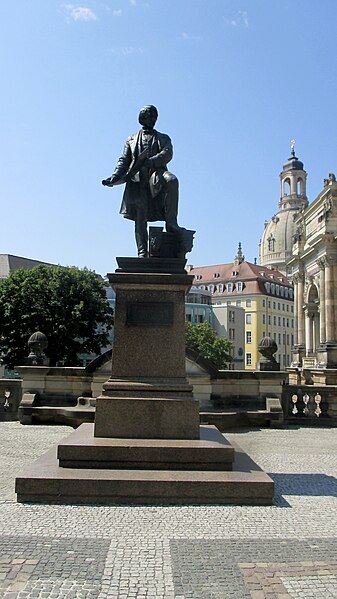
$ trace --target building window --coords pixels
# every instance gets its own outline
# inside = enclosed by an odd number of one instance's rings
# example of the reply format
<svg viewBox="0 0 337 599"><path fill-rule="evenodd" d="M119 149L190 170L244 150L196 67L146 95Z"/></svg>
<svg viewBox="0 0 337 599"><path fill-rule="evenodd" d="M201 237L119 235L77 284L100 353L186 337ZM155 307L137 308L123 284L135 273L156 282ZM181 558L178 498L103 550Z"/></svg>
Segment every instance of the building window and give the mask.
<svg viewBox="0 0 337 599"><path fill-rule="evenodd" d="M208 290L212 293L214 292L214 285L213 284L208 286Z"/></svg>
<svg viewBox="0 0 337 599"><path fill-rule="evenodd" d="M284 328L285 326L285 318L282 319L283 325Z"/></svg>
<svg viewBox="0 0 337 599"><path fill-rule="evenodd" d="M285 311L285 305L283 302L282 306L282 310Z"/></svg>
<svg viewBox="0 0 337 599"><path fill-rule="evenodd" d="M250 331L246 331L246 343L248 344L252 343L252 332Z"/></svg>
<svg viewBox="0 0 337 599"><path fill-rule="evenodd" d="M268 324L271 325L271 317L269 314L268 319Z"/></svg>
<svg viewBox="0 0 337 599"><path fill-rule="evenodd" d="M232 301L231 303L231 300L227 300L226 304L227 302L227 305L231 305Z"/></svg>
<svg viewBox="0 0 337 599"><path fill-rule="evenodd" d="M246 316L246 324L251 324L252 322L252 315L251 313L247 313Z"/></svg>
<svg viewBox="0 0 337 599"><path fill-rule="evenodd" d="M286 326L289 327L289 318L287 318L286 321Z"/></svg>
<svg viewBox="0 0 337 599"><path fill-rule="evenodd" d="M227 290L228 292L232 292L233 290L233 284L231 283L227 283Z"/></svg>
<svg viewBox="0 0 337 599"><path fill-rule="evenodd" d="M289 334L287 334L287 345L289 345Z"/></svg>
<svg viewBox="0 0 337 599"><path fill-rule="evenodd" d="M263 314L263 324L266 324L266 316L267 315Z"/></svg>
<svg viewBox="0 0 337 599"><path fill-rule="evenodd" d="M274 326L276 326L277 322L276 316L274 316L273 319Z"/></svg>
<svg viewBox="0 0 337 599"><path fill-rule="evenodd" d="M235 322L235 312L231 310L229 312L229 322Z"/></svg>
<svg viewBox="0 0 337 599"><path fill-rule="evenodd" d="M289 306L287 303L286 307L286 311L289 312Z"/></svg>
<svg viewBox="0 0 337 599"><path fill-rule="evenodd" d="M275 251L275 240L272 235L267 239L268 245L268 251L273 252Z"/></svg>
<svg viewBox="0 0 337 599"><path fill-rule="evenodd" d="M281 326L281 317L278 317L278 326Z"/></svg>
<svg viewBox="0 0 337 599"><path fill-rule="evenodd" d="M281 309L281 305L282 304L278 303L278 308L279 312Z"/></svg>
<svg viewBox="0 0 337 599"><path fill-rule="evenodd" d="M279 285L276 285L276 295L279 295L280 288Z"/></svg>
<svg viewBox="0 0 337 599"><path fill-rule="evenodd" d="M203 315L198 315L198 323L203 323L204 320Z"/></svg>
<svg viewBox="0 0 337 599"><path fill-rule="evenodd" d="M232 271L232 276L234 276L234 277L239 275L239 272L237 271Z"/></svg>
<svg viewBox="0 0 337 599"><path fill-rule="evenodd" d="M213 277L215 278L219 278L220 277L220 273L214 273Z"/></svg>
<svg viewBox="0 0 337 599"><path fill-rule="evenodd" d="M230 340L234 340L235 338L235 330L234 328L230 328L229 331L229 338Z"/></svg>
<svg viewBox="0 0 337 599"><path fill-rule="evenodd" d="M238 282L237 285L237 290L238 292L242 292L243 288L243 284L242 282Z"/></svg>
<svg viewBox="0 0 337 599"><path fill-rule="evenodd" d="M278 344L281 345L281 333L279 333L278 336Z"/></svg>
<svg viewBox="0 0 337 599"><path fill-rule="evenodd" d="M271 308L271 303L272 302L268 301L268 308Z"/></svg>
<svg viewBox="0 0 337 599"><path fill-rule="evenodd" d="M263 300L262 304L263 302L263 307L266 307L266 301L264 298Z"/></svg>
<svg viewBox="0 0 337 599"><path fill-rule="evenodd" d="M265 288L267 293L270 293L270 283L268 282L266 283L265 284Z"/></svg>
<svg viewBox="0 0 337 599"><path fill-rule="evenodd" d="M218 287L218 292L221 293L223 292L223 284L219 284Z"/></svg>
<svg viewBox="0 0 337 599"><path fill-rule="evenodd" d="M186 321L191 322L192 320L192 315L190 314L186 314Z"/></svg>
<svg viewBox="0 0 337 599"><path fill-rule="evenodd" d="M252 365L252 355L251 353L247 353L246 356L246 365L248 366Z"/></svg>
<svg viewBox="0 0 337 599"><path fill-rule="evenodd" d="M292 314L294 311L294 307L295 306L291 305L291 310Z"/></svg>
<svg viewBox="0 0 337 599"><path fill-rule="evenodd" d="M246 301L246 307L251 307L252 303L252 300L248 298Z"/></svg>
<svg viewBox="0 0 337 599"><path fill-rule="evenodd" d="M237 306L240 307L242 303L241 300L237 300L236 303Z"/></svg>
<svg viewBox="0 0 337 599"><path fill-rule="evenodd" d="M196 281L197 280L201 280L202 279L202 275L198 274L195 276Z"/></svg>
<svg viewBox="0 0 337 599"><path fill-rule="evenodd" d="M276 307L276 302L273 302L273 308L275 311Z"/></svg>

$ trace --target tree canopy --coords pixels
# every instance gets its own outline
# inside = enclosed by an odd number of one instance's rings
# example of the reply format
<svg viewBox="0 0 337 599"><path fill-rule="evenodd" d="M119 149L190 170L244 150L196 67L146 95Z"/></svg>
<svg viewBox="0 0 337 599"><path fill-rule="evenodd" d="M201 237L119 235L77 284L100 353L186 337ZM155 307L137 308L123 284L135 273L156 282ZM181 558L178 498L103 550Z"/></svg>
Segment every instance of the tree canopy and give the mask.
<svg viewBox="0 0 337 599"><path fill-rule="evenodd" d="M28 355L27 343L29 338L38 329L48 337L48 346L46 353L52 366L60 362L69 366L79 365L79 355L85 353L99 353L109 342L109 332L113 323L113 311L107 299L104 282L92 271L70 267L40 265L30 270L19 269L11 274L8 278L0 280L0 350L1 362L11 369L24 362L24 357Z"/></svg>
<svg viewBox="0 0 337 599"><path fill-rule="evenodd" d="M230 352L232 345L230 341L222 337L218 337L214 329L206 321L200 324L194 325L188 322L186 324L186 347L195 351L202 357L211 361L219 370L227 368L226 363L231 362L232 358Z"/></svg>

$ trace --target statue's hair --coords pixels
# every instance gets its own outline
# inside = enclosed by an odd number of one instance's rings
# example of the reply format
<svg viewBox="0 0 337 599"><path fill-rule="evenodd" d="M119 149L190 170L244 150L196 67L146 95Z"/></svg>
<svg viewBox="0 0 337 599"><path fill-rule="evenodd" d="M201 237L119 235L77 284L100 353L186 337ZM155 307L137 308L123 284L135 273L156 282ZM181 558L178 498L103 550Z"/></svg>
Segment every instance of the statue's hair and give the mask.
<svg viewBox="0 0 337 599"><path fill-rule="evenodd" d="M140 111L140 115L146 111L150 109L150 110L156 114L156 118L158 118L158 112L157 108L153 105L146 105L142 107Z"/></svg>

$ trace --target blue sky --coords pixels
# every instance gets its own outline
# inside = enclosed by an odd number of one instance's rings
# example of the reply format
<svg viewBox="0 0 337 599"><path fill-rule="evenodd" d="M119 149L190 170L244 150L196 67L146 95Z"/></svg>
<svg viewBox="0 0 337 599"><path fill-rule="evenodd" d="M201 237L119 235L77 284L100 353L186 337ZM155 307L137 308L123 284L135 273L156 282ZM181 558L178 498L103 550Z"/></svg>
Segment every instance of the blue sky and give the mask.
<svg viewBox="0 0 337 599"><path fill-rule="evenodd" d="M187 257L194 266L231 262L240 240L247 260L254 261L265 222L276 212L280 193L279 174L290 153L290 140L296 139L295 150L308 172L307 192L311 202L322 189L324 176L337 171L337 4L336 0L82 0L78 3L54 0L1 0L0 5L0 62L2 90L0 102L0 137L1 253L9 253L61 264L85 266L103 274L115 270L115 255L135 255L133 223L119 216L121 188L102 188L100 181L111 174L128 135L139 128L137 120L140 107L151 102L160 110L156 129L169 134L175 147L170 169L180 180L179 224L197 230L193 252Z"/></svg>

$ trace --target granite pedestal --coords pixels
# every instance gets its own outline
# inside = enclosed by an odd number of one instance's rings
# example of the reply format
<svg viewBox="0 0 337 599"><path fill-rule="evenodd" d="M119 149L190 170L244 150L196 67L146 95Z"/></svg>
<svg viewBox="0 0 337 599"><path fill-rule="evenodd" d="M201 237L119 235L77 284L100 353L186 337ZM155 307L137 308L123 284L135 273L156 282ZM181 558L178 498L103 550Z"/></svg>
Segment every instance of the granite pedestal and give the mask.
<svg viewBox="0 0 337 599"><path fill-rule="evenodd" d="M185 371L185 296L193 280L176 261L173 268L170 260L166 266L168 272L164 272L165 260L160 261L161 272L130 272L130 267L144 269L144 261L122 259L123 268L108 277L116 293L115 331L111 378L103 385L102 395L96 399L95 423L82 425L56 448L47 453L16 481L17 501L28 502L139 504L230 503L267 505L273 502L274 482L238 448L234 449L214 426L200 426L198 401L193 399L192 386L188 384Z"/></svg>

